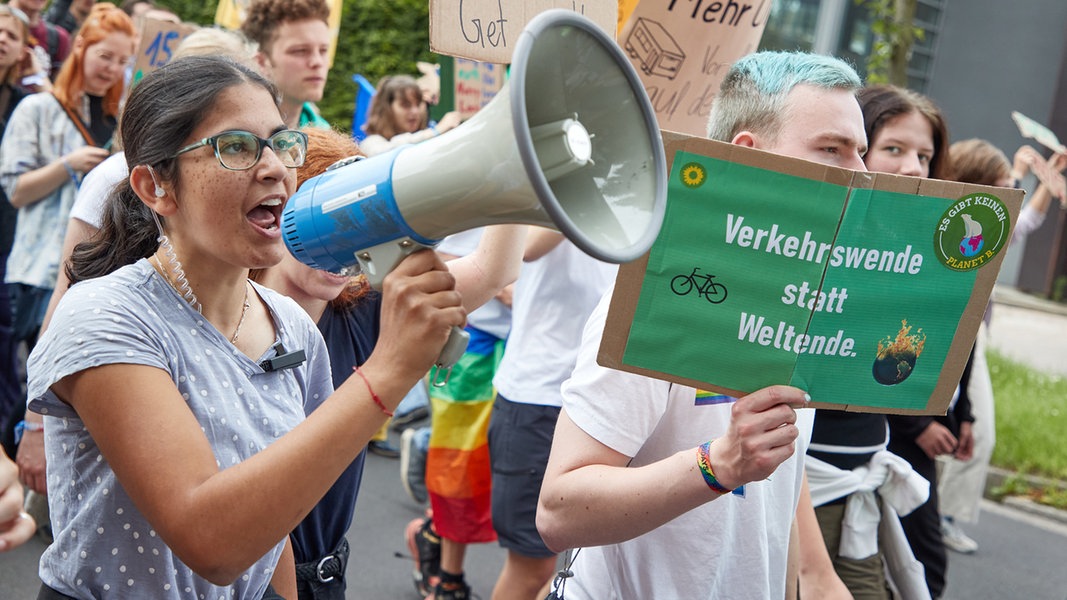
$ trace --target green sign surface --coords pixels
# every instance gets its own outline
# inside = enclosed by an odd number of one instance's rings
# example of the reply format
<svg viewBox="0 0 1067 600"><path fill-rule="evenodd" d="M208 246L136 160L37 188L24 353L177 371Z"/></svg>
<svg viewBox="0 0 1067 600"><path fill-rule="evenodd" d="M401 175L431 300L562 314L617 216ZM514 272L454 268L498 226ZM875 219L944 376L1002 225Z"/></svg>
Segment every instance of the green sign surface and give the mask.
<svg viewBox="0 0 1067 600"><path fill-rule="evenodd" d="M927 406L974 288L977 271L953 269L937 259L932 239L955 200L843 186L679 151L673 160L666 221L651 251L622 360L627 364L733 390L749 391L784 382L806 390L819 402L883 409L920 410Z"/></svg>

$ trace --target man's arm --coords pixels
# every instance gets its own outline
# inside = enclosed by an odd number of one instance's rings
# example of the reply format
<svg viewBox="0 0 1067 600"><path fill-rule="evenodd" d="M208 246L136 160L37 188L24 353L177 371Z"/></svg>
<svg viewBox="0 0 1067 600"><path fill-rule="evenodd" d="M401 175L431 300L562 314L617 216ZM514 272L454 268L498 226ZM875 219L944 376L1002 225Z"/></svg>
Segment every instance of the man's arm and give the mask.
<svg viewBox="0 0 1067 600"><path fill-rule="evenodd" d="M602 444L576 425L564 409L559 417L538 506L537 526L547 546L555 550L622 542L644 534L696 507L722 496L708 486L698 464L696 448L687 449L648 465L632 468L626 466L630 458ZM726 434L712 443L709 452L710 463L719 484L728 489L766 478L785 460L793 454L798 431L794 408L806 405L806 394L795 388L776 386L765 388L738 400L733 406L731 422Z"/></svg>

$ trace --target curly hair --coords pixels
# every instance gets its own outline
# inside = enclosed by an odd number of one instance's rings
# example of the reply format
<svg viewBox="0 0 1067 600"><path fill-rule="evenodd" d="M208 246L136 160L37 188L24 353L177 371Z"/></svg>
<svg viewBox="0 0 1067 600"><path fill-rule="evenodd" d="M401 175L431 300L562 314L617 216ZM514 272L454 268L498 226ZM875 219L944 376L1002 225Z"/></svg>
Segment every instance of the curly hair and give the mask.
<svg viewBox="0 0 1067 600"><path fill-rule="evenodd" d="M241 27L241 32L250 40L257 43L262 52L269 54L272 45L276 38L276 31L283 23L316 19L328 23L330 8L325 0L253 0L249 7L247 16Z"/></svg>

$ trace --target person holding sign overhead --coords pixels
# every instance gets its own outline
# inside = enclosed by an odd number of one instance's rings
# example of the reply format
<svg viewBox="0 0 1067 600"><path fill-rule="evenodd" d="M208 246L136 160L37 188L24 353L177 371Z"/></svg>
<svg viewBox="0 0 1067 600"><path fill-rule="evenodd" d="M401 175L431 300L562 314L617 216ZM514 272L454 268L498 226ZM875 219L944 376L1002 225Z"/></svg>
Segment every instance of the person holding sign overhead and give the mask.
<svg viewBox="0 0 1067 600"><path fill-rule="evenodd" d="M960 522L973 523L977 521L984 492L989 465L995 444L995 407L992 384L985 352L988 341L988 328L992 307L990 303L977 337L970 361L960 384L960 394L967 393L975 420L970 436L973 440L973 453L969 460L949 455L939 457L938 492L942 539L948 549L965 554L977 551L979 545L962 530ZM1041 226L1053 197L1057 197L1067 209L1067 193L1062 172L1067 165L1067 155L1056 152L1047 160L1031 146L1023 145L1016 151L1013 162L998 148L986 140L973 138L952 143L951 149L953 178L961 182L1004 187L1021 187L1021 180L1032 170L1040 183L1018 215L1009 245L1013 244Z"/></svg>
<svg viewBox="0 0 1067 600"><path fill-rule="evenodd" d="M776 385L737 399L700 392L695 389L599 366L596 362L611 293L603 298L586 325L573 376L562 385L563 403L540 496L536 522L546 545L553 550L582 547L575 558L566 598L783 598L787 591L787 551L792 523L797 518L800 544L799 583L802 597L848 598L847 590L835 574L821 538L804 482L803 461L813 418L804 390ZM856 94L861 82L852 68L838 59L803 53L760 52L738 60L724 79L710 115L709 138L861 171L867 144Z"/></svg>

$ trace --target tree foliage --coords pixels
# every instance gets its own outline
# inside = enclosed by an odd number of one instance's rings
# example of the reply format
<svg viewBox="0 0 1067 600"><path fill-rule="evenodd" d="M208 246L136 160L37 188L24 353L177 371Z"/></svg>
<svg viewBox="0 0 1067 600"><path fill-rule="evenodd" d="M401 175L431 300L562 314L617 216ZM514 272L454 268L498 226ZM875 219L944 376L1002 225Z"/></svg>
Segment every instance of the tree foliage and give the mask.
<svg viewBox="0 0 1067 600"><path fill-rule="evenodd" d="M875 37L867 63L867 81L872 84L887 83L907 87L907 69L913 43L923 38L925 31L913 24L918 0L856 0L857 4L864 6L868 11L871 21L871 29Z"/></svg>
<svg viewBox="0 0 1067 600"><path fill-rule="evenodd" d="M429 51L429 13L427 0L344 0L337 48L333 65L329 73L323 99L318 105L323 116L337 128L350 130L355 97L357 89L352 79L353 74L363 74L373 85L384 75L405 73L417 76L416 61L437 62L435 55ZM219 0L157 0L157 3L173 11L185 20L202 25L212 25Z"/></svg>

